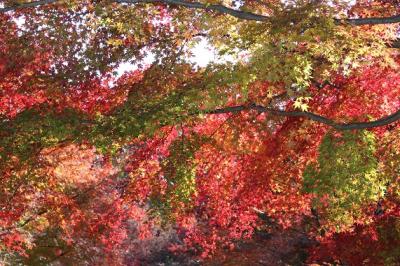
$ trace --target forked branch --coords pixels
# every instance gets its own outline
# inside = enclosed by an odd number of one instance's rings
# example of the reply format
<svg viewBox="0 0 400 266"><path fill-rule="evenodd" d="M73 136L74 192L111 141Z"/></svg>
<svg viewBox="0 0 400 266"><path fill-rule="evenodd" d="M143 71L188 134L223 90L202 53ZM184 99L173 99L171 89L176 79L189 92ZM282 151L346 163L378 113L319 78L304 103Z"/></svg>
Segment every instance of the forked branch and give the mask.
<svg viewBox="0 0 400 266"><path fill-rule="evenodd" d="M392 114L376 120L367 122L338 123L326 117L321 116L310 112L294 111L287 111L279 110L255 104L246 105L234 106L222 108L211 110L198 111L197 114L215 114L234 113L238 113L244 111L248 111L253 110L257 111L261 113L267 113L278 116L291 117L302 117L307 118L311 120L325 124L337 130L356 130L372 128L388 125L399 120L400 120L400 109L396 112Z"/></svg>
<svg viewBox="0 0 400 266"><path fill-rule="evenodd" d="M219 13L224 14L230 15L239 19L257 21L268 21L269 17L264 15L235 9L219 4L208 4L194 1L176 0L114 0L111 2L120 3L130 4L147 3L154 4L163 3L169 5L173 5L180 6L188 8L196 9L200 9L208 11L214 11ZM336 20L337 24L347 23L353 25L370 25L387 24L400 23L400 15L393 15L395 16L385 17L357 18L352 18L340 20ZM12 6L7 6L0 9L0 13L3 13L23 8L28 8L35 7L43 5L52 4L60 1L58 0L37 0L39 1L34 1L20 4Z"/></svg>

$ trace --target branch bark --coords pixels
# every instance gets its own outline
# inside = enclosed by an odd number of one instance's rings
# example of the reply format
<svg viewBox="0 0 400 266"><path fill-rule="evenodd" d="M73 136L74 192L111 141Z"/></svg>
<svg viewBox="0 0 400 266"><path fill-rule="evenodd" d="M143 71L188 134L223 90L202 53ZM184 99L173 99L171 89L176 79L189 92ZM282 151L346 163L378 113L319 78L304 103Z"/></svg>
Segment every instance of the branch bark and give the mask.
<svg viewBox="0 0 400 266"><path fill-rule="evenodd" d="M263 21L268 21L270 18L267 16L250 12L241 11L227 7L223 5L216 4L212 5L208 5L198 2L190 2L182 0L117 0L114 2L121 3L128 3L132 4L141 3L162 3L176 5L185 7L190 8L207 10L216 11L220 13L227 14L243 20ZM342 24L347 23L356 26L365 25L391 24L400 22L400 15L397 15L389 17L379 17L365 18L343 19L335 19L336 24Z"/></svg>
<svg viewBox="0 0 400 266"><path fill-rule="evenodd" d="M175 5L195 9L202 9L208 11L215 11L224 14L230 15L237 18L245 20L257 21L264 22L269 20L269 17L264 15L239 10L235 9L219 4L206 4L199 2L193 2L182 0L114 0L111 2L129 4L148 3L152 4L163 3L169 5ZM370 25L387 24L400 23L400 15L395 15L388 17L357 18L349 19L335 20L337 24L341 24L345 23L357 26L362 25ZM0 13L3 13L16 10L22 8L36 7L42 5L50 4L58 2L58 0L39 0L8 7L0 8Z"/></svg>
<svg viewBox="0 0 400 266"><path fill-rule="evenodd" d="M361 25L370 25L387 24L400 23L400 15L393 15L395 16L385 17L377 17L365 18L347 19L341 21L343 22L358 26Z"/></svg>
<svg viewBox="0 0 400 266"><path fill-rule="evenodd" d="M284 111L266 107L260 105L255 104L227 107L214 110L210 110L198 111L197 114L215 114L236 113L253 110L257 111L261 113L267 113L278 116L289 117L302 117L307 118L311 120L325 124L337 130L358 130L378 127L388 125L399 120L400 120L400 109L396 112L392 114L376 120L368 122L339 123L326 117L321 116L310 112L292 111Z"/></svg>
<svg viewBox="0 0 400 266"><path fill-rule="evenodd" d="M5 13L10 11L14 11L18 9L27 8L37 7L38 6L50 4L57 2L59 0L38 0L40 1L36 1L25 3L19 4L17 5L0 8L0 13Z"/></svg>
<svg viewBox="0 0 400 266"><path fill-rule="evenodd" d="M190 2L182 0L117 0L114 2L121 3L135 4L140 3L162 3L170 5L174 5L181 6L194 9L202 9L208 11L215 11L221 13L230 15L237 18L245 20L260 21L268 21L269 17L262 15L249 12L242 11L227 7L223 5L215 4L205 4L198 2Z"/></svg>

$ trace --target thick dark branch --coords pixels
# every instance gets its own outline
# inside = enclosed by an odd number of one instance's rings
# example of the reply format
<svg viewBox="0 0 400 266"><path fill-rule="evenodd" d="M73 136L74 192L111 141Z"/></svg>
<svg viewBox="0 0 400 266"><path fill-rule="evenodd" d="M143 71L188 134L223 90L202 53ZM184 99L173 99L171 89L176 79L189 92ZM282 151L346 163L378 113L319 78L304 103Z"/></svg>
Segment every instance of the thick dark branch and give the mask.
<svg viewBox="0 0 400 266"><path fill-rule="evenodd" d="M162 3L170 5L174 5L186 7L188 8L199 9L214 11L224 14L227 14L243 20L261 21L265 21L269 20L269 17L264 15L234 9L223 5L217 4L206 4L199 2L193 2L182 0L113 0L113 2L120 3L134 4L141 3L152 3L150 4ZM390 17L357 18L351 19L336 20L337 24L347 23L353 25L370 25L385 24L400 23L400 15L395 15ZM35 7L37 6L54 3L59 0L41 0L39 1L35 1L13 6L8 7L0 8L0 13L11 11L21 8Z"/></svg>
<svg viewBox="0 0 400 266"><path fill-rule="evenodd" d="M191 2L180 0L117 0L114 2L121 3L127 3L131 4L142 3L165 3L165 4L181 6L194 9L200 9L212 11L216 11L220 13L227 14L240 19L258 21L265 21L269 19L267 16L257 14L249 12L242 11L230 8L223 5L215 4L205 4L198 2Z"/></svg>
<svg viewBox="0 0 400 266"><path fill-rule="evenodd" d="M227 7L223 5L215 4L208 5L198 2L192 2L181 0L116 0L116 2L121 3L128 3L132 4L141 3L162 3L181 6L189 8L209 10L214 11L233 16L240 19L248 20L261 21L265 21L270 20L268 16L238 10ZM360 18L337 20L336 21L337 24L347 23L353 25L370 25L385 24L400 23L400 15L394 15L396 16L386 17Z"/></svg>
<svg viewBox="0 0 400 266"><path fill-rule="evenodd" d="M7 12L12 11L23 8L28 8L35 7L43 5L50 4L57 2L59 0L39 0L41 1L36 1L25 3L20 4L12 6L4 7L5 8L0 8L0 13L4 13Z"/></svg>
<svg viewBox="0 0 400 266"><path fill-rule="evenodd" d="M128 3L132 4L141 3L162 3L190 8L208 10L215 11L221 13L230 15L240 19L258 21L265 21L270 20L268 16L238 10L227 7L223 5L215 4L211 4L209 5L198 2L192 2L181 0L117 0L114 2L121 3ZM396 15L389 17L380 17L364 18L344 19L340 19L335 20L337 24L341 24L345 23L357 26L360 25L370 25L385 24L400 23L400 15Z"/></svg>
<svg viewBox="0 0 400 266"><path fill-rule="evenodd" d="M378 17L366 18L346 19L342 21L353 25L370 25L387 24L400 23L400 15L394 15L396 16L386 17Z"/></svg>
<svg viewBox="0 0 400 266"><path fill-rule="evenodd" d="M227 7L223 5L213 4L205 4L198 2L191 2L180 0L115 0L112 2L121 3L133 4L142 3L149 3L153 4L158 3L181 6L189 8L206 10L215 11L233 16L245 20L264 21L269 18L266 16L260 15L249 12L242 11ZM4 13L10 11L12 11L23 8L36 7L42 5L54 3L59 0L41 0L37 1L30 2L8 7L0 8L0 13Z"/></svg>
<svg viewBox="0 0 400 266"><path fill-rule="evenodd" d="M222 108L214 110L206 111L199 111L198 114L217 114L232 113L236 113L244 111L255 110L262 113L269 113L273 115L289 117L304 117L314 121L322 123L332 127L338 130L351 130L358 129L356 130L378 127L387 125L399 120L400 120L400 109L396 112L390 115L374 121L366 122L342 123L338 123L330 119L310 112L292 111L286 111L278 110L254 104L251 104L246 106L245 105Z"/></svg>
<svg viewBox="0 0 400 266"><path fill-rule="evenodd" d="M182 0L116 0L116 2L121 3L128 3L132 4L139 3L162 3L181 6L189 8L200 9L215 11L233 16L237 18L246 20L263 21L267 21L270 17L262 15L249 12L242 11L230 8L223 5L216 4L208 5L198 2L190 2ZM396 16L386 17L360 18L350 19L336 20L337 24L347 23L353 25L368 25L387 24L396 23L400 22L400 15L394 15Z"/></svg>

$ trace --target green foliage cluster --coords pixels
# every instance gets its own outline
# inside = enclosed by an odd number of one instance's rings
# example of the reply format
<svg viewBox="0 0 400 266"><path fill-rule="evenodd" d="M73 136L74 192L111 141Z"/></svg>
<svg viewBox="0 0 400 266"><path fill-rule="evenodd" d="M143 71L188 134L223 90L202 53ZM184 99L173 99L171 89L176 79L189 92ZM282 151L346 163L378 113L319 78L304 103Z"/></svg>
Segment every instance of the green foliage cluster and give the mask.
<svg viewBox="0 0 400 266"><path fill-rule="evenodd" d="M174 141L169 149L170 155L164 159L162 164L163 176L167 182L167 186L164 195L155 195L152 200L153 212L170 221L174 219L173 214L181 213L190 210L193 206L193 199L196 193L196 173L197 167L195 157L195 153L206 139L202 136L195 134L191 134L190 138L185 137L185 133L181 131L181 138Z"/></svg>
<svg viewBox="0 0 400 266"><path fill-rule="evenodd" d="M304 181L303 188L305 192L315 195L313 204L316 209L323 214L328 226L333 225L340 231L352 225L361 215L365 206L376 203L384 194L387 182L378 171L378 162L375 156L376 145L376 141L373 133L366 131L361 131L356 133L350 132L343 133L340 137L329 134L325 136L319 149L318 163L309 165L304 172Z"/></svg>
<svg viewBox="0 0 400 266"><path fill-rule="evenodd" d="M238 21L231 18L215 19L207 24L206 29L210 31L211 41L222 55L237 56L238 51L244 51L249 55L244 62L247 70L240 71L244 77L248 72L259 80L267 80L271 82L284 82L287 88L294 89L300 95L304 94L312 80L329 80L333 72L349 75L361 66L366 64L373 58L378 58L383 64L393 62L388 56L385 40L373 30L369 32L359 32L349 25L337 25L334 19L342 10L323 5L313 4L306 1L292 6L283 4L272 7L270 11L273 16L264 23Z"/></svg>
<svg viewBox="0 0 400 266"><path fill-rule="evenodd" d="M65 141L77 141L83 136L82 134L87 126L84 121L86 117L72 110L66 110L62 113L50 112L43 114L33 109L25 111L12 121L3 121L0 125L0 147L3 147L0 151L0 162L10 160L10 155L15 156L22 162L30 160L34 154L43 148L52 146Z"/></svg>

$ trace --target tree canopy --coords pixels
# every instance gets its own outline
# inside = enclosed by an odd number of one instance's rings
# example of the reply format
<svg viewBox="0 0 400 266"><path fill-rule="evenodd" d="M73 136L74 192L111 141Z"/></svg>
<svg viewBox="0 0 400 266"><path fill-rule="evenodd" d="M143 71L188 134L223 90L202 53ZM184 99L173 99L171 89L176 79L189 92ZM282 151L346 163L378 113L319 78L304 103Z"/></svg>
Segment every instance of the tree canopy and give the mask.
<svg viewBox="0 0 400 266"><path fill-rule="evenodd" d="M142 265L142 254L149 254L156 244L177 253L209 258L219 249L232 248L242 239L250 238L268 221L271 230L284 231L301 225L305 234L316 243L309 248L307 263L332 263L350 265L396 265L400 260L400 43L399 39L400 6L397 0L278 0L39 0L2 0L0 5L0 263L7 265ZM203 41L215 50L216 57L202 68L192 60L194 47ZM123 64L131 67L121 73Z"/></svg>

